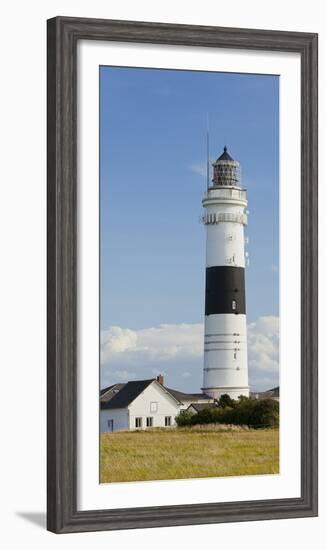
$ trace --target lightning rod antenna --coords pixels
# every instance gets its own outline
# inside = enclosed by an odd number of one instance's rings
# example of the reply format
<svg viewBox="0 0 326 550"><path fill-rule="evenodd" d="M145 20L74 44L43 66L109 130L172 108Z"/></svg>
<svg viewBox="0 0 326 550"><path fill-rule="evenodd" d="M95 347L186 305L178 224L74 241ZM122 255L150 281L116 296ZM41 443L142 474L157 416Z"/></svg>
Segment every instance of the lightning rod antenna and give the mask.
<svg viewBox="0 0 326 550"><path fill-rule="evenodd" d="M206 134L206 139L207 157L206 176L207 180L206 185L207 183L207 192L209 188L209 117L207 112L207 117Z"/></svg>

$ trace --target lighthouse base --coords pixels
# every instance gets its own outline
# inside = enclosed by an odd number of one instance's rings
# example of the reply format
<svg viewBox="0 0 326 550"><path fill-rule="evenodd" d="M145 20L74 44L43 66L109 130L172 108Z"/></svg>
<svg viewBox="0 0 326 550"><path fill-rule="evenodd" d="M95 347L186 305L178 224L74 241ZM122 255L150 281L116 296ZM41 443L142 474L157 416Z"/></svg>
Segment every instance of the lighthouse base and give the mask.
<svg viewBox="0 0 326 550"><path fill-rule="evenodd" d="M217 387L213 388L211 387L209 388L202 388L202 392L212 398L218 400L221 396L226 394L230 396L231 399L237 400L241 396L249 397L249 387Z"/></svg>

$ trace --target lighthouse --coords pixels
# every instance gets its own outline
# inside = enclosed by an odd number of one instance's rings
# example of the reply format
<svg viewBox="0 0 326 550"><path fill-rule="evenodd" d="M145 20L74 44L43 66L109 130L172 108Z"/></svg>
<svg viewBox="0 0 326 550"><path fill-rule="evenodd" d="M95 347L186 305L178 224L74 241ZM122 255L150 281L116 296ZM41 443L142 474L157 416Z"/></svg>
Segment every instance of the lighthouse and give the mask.
<svg viewBox="0 0 326 550"><path fill-rule="evenodd" d="M202 392L215 399L226 393L235 400L241 395L249 396L248 375L246 309L245 290L245 272L246 262L244 228L247 224L247 203L246 190L241 188L240 164L232 158L224 146L224 152L213 164L213 178L202 201L204 212L202 221L206 227L206 277L205 302L204 371Z"/></svg>

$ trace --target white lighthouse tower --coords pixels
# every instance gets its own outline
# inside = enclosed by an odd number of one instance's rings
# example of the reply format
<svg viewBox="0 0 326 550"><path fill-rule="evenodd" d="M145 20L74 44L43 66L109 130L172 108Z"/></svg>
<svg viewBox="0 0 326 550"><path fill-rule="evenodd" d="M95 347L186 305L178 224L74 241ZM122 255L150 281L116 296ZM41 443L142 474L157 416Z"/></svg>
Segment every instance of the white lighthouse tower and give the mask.
<svg viewBox="0 0 326 550"><path fill-rule="evenodd" d="M241 188L239 163L233 160L224 146L224 152L213 164L213 174L212 185L208 187L202 202L205 212L202 219L207 229L206 254L205 336L204 347L204 363L203 392L216 399L225 393L236 400L240 395L249 396L247 354L247 337L245 291L245 268L246 262L244 240L244 227L247 223L246 206L247 208L246 190Z"/></svg>

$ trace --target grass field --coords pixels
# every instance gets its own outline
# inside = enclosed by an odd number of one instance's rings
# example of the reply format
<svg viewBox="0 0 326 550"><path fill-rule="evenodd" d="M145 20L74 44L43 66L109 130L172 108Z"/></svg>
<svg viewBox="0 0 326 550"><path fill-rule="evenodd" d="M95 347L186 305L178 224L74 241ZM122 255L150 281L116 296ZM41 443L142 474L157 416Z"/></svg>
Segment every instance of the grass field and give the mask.
<svg viewBox="0 0 326 550"><path fill-rule="evenodd" d="M207 425L188 428L166 429L156 429L144 431L121 432L101 434L101 454L100 473L101 483L115 482L229 476L264 474L274 474L279 472L279 429L262 429L256 430L237 427L228 427Z"/></svg>

